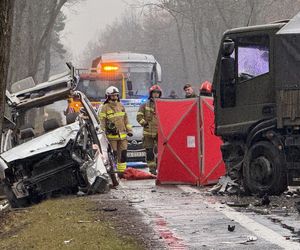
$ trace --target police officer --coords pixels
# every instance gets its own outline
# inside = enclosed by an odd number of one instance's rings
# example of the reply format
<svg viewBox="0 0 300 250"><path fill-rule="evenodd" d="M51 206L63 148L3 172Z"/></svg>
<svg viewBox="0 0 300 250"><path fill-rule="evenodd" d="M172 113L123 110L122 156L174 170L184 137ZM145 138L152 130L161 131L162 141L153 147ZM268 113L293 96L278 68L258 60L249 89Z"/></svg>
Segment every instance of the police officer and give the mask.
<svg viewBox="0 0 300 250"><path fill-rule="evenodd" d="M117 160L117 170L120 177L126 168L127 154L127 147L128 143L127 139L127 135L131 137L132 135L132 127L129 123L127 114L124 107L120 102L119 95L119 91L116 87L112 86L106 89L106 99L99 115L102 129L106 132L107 137L112 147L115 157Z"/></svg>
<svg viewBox="0 0 300 250"><path fill-rule="evenodd" d="M157 85L153 85L149 90L149 100L145 103L141 105L137 114L137 119L138 123L144 127L143 134L143 141L147 156L147 164L151 173L156 175L157 166L154 151L157 147L157 119L155 109L155 99L161 97L162 93L161 88Z"/></svg>

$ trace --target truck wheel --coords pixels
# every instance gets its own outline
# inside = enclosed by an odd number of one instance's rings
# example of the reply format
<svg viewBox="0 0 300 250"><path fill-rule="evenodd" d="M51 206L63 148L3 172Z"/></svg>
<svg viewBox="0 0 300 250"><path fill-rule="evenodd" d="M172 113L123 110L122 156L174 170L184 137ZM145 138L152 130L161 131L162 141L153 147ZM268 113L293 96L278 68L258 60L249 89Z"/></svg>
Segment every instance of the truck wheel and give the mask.
<svg viewBox="0 0 300 250"><path fill-rule="evenodd" d="M20 198L18 199L15 195L11 189L11 187L6 185L7 184L3 184L3 189L6 196L12 208L15 208L26 207L30 205L30 203L27 198Z"/></svg>
<svg viewBox="0 0 300 250"><path fill-rule="evenodd" d="M261 141L254 144L249 150L246 157L245 161L243 165L243 182L245 190L253 194L257 194L262 195L266 193L272 195L278 195L285 191L287 187L287 176L285 166L285 161L283 153L278 149L271 143L266 141Z"/></svg>

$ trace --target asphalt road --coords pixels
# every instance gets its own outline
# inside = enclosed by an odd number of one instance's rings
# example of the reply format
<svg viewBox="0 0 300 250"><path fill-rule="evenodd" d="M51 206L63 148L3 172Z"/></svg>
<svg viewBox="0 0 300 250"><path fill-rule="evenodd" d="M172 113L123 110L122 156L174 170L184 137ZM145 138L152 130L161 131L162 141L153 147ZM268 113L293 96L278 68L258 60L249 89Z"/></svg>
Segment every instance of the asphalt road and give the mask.
<svg viewBox="0 0 300 250"><path fill-rule="evenodd" d="M219 197L207 195L207 189L200 189L196 187L182 186L156 186L154 180L144 180L142 181L123 181L120 187L116 190L112 190L112 195L120 199L126 200L132 204L132 209L136 209L141 213L143 218L148 225L153 228L156 234L156 239L164 244L167 249L264 249L300 249L299 236L300 219L297 213L288 214L273 213L259 214L250 210L245 210L238 211L222 203ZM228 225L235 227L233 232L228 231Z"/></svg>

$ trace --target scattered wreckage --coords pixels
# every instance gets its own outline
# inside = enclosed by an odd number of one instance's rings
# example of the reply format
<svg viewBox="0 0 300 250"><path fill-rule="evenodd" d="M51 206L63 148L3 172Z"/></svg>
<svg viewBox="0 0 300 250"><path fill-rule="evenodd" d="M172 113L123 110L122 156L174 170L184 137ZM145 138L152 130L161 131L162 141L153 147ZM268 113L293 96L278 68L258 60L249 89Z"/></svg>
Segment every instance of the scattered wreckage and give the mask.
<svg viewBox="0 0 300 250"><path fill-rule="evenodd" d="M104 192L111 185L118 186L118 177L114 170L115 163L111 148L105 135L100 127L98 118L92 106L84 94L78 91L74 91L77 81L72 64L68 64L70 72L50 78L48 82L36 85L29 79L14 84L12 89L17 90L13 93L6 92L7 101L12 117L12 124L5 134L2 147L3 151L0 156L0 179L5 193L12 207L21 207L29 205L58 192L63 193L75 193L79 191L89 194ZM66 114L69 96L81 102L82 107L79 113Z"/></svg>

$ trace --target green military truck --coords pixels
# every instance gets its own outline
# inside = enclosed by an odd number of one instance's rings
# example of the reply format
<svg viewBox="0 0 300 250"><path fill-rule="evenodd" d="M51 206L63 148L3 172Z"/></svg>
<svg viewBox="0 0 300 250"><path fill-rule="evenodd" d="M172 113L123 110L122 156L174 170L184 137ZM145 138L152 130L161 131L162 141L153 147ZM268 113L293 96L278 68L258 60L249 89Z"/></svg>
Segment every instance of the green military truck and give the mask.
<svg viewBox="0 0 300 250"><path fill-rule="evenodd" d="M221 148L228 175L239 181L250 194L280 194L289 186L300 185L300 13L289 21L280 21L270 24L232 29L225 32L221 44L216 66L213 83L215 114L215 133L222 138L224 143Z"/></svg>

